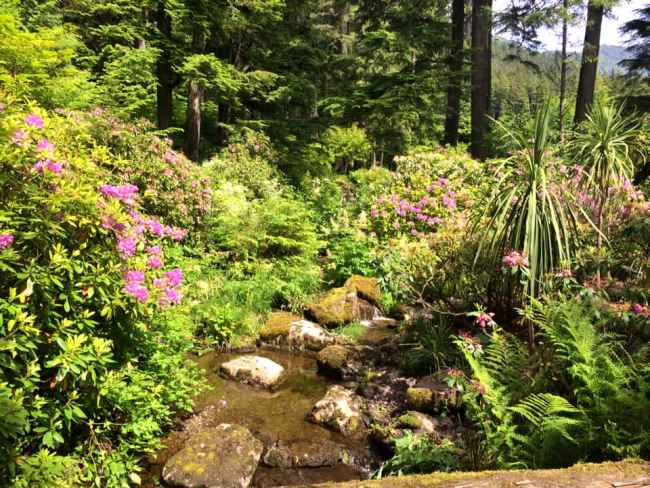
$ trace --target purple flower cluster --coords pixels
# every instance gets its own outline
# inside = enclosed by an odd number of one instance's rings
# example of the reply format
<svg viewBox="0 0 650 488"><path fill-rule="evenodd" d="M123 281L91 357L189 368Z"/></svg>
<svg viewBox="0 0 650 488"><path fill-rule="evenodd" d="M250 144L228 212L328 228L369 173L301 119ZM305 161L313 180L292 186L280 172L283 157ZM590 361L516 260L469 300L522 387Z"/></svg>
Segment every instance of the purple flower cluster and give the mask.
<svg viewBox="0 0 650 488"><path fill-rule="evenodd" d="M393 194L389 196L381 196L377 198L369 213L372 223L374 235L382 235L392 231L404 232L416 237L431 235L438 231L439 226L445 222L445 218L457 210L456 193L449 188L450 184L449 180L441 177L425 188L418 190L405 187L400 193L404 195Z"/></svg>
<svg viewBox="0 0 650 488"><path fill-rule="evenodd" d="M125 285L123 291L134 298L139 302L144 303L149 299L149 292L146 286L144 285L145 281L145 273L141 271L127 271L124 276Z"/></svg>
<svg viewBox="0 0 650 488"><path fill-rule="evenodd" d="M105 184L100 187L100 193L106 197L114 198L120 200L128 205L132 205L135 203L134 199L136 194L139 192L139 188L134 185L128 184L116 186Z"/></svg>
<svg viewBox="0 0 650 488"><path fill-rule="evenodd" d="M15 239L14 235L7 233L2 233L4 234L0 234L0 250L5 249L11 246L13 243Z"/></svg>
<svg viewBox="0 0 650 488"><path fill-rule="evenodd" d="M38 173L43 174L47 171L56 174L60 174L63 169L63 164L47 159L45 160L40 160L32 166L32 170Z"/></svg>
<svg viewBox="0 0 650 488"><path fill-rule="evenodd" d="M642 314L646 311L646 307L645 307L640 304L636 303L631 306L630 309L631 312L638 315Z"/></svg>
<svg viewBox="0 0 650 488"><path fill-rule="evenodd" d="M25 119L25 124L30 127L38 129L43 129L44 127L44 123L43 119L39 116L35 114L29 114Z"/></svg>

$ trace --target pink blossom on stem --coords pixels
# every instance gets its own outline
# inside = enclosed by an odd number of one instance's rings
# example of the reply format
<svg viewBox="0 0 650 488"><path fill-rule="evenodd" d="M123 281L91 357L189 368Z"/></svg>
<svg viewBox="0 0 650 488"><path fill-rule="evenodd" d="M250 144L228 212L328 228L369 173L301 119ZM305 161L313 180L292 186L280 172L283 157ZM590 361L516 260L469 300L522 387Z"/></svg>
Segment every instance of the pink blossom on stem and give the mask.
<svg viewBox="0 0 650 488"><path fill-rule="evenodd" d="M4 234L0 234L0 250L5 249L11 246L13 243L15 239L14 235L6 233L2 233Z"/></svg>
<svg viewBox="0 0 650 488"><path fill-rule="evenodd" d="M27 126L39 129L43 129L44 128L44 124L43 119L39 116L35 114L29 114L25 119L25 123Z"/></svg>

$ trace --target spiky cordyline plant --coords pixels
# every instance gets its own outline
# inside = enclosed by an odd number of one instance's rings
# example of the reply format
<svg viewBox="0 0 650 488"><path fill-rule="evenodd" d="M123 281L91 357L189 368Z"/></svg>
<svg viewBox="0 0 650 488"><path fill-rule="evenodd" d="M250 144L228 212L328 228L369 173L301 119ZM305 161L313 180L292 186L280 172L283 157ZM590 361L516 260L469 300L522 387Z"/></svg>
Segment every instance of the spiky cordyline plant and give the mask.
<svg viewBox="0 0 650 488"><path fill-rule="evenodd" d="M610 188L620 185L623 180L632 178L634 167L632 156L635 152L641 155L637 125L632 119L623 115L622 108L602 103L595 103L587 118L573 135L569 145L575 163L583 166L582 186L596 194L596 214L598 263L597 272L597 281L600 286L600 255L603 244L603 239L607 234L605 213L610 195Z"/></svg>
<svg viewBox="0 0 650 488"><path fill-rule="evenodd" d="M504 161L499 170L501 175L484 209L475 222L474 230L478 230L484 226L484 237L477 251L476 260L485 252L495 263L509 250L521 251L528 257L529 265L528 293L532 298L539 293L545 276L562 262L570 261L575 246L576 218L567 203L566 195L553 190L549 177L551 154L549 149L550 123L550 109L548 103L541 107L536 116L532 141L527 140L526 134L515 134L500 124L502 128L511 139L516 151L513 156Z"/></svg>

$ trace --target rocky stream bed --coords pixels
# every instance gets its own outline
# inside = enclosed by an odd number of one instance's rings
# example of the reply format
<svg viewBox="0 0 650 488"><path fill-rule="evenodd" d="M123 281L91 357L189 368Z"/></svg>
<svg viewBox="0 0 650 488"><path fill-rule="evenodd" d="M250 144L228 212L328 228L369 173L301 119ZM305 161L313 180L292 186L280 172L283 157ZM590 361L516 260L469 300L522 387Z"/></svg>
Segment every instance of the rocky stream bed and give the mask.
<svg viewBox="0 0 650 488"><path fill-rule="evenodd" d="M375 304L379 299L377 284L371 280L354 276L343 288L332 290L308 310L308 319L281 312L271 315L256 347L238 351L209 353L193 359L205 373L210 388L197 396L194 415L179 422L178 429L165 439L164 448L151 457L150 462L150 487L164 486L190 488L233 488L286 486L367 479L392 452L392 440L406 428L420 435L455 436L457 428L449 418L434 416L441 409L453 408L456 398L437 377L420 379L403 376L399 370L400 338L397 320L381 316ZM353 322L360 321L367 329L356 341L333 334L330 328Z"/></svg>

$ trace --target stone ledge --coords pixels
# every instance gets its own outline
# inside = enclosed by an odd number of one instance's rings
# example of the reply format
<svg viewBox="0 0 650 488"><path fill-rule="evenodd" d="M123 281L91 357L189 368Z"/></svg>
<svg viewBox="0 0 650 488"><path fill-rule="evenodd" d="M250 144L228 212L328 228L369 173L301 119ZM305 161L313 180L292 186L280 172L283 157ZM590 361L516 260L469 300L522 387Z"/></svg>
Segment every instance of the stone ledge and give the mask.
<svg viewBox="0 0 650 488"><path fill-rule="evenodd" d="M302 488L456 488L645 488L650 486L650 463L645 461L630 460L616 463L580 464L567 469L544 470L527 470L445 473L437 473L425 475L386 478L382 480L358 481L343 483L328 483L320 485L303 485Z"/></svg>

